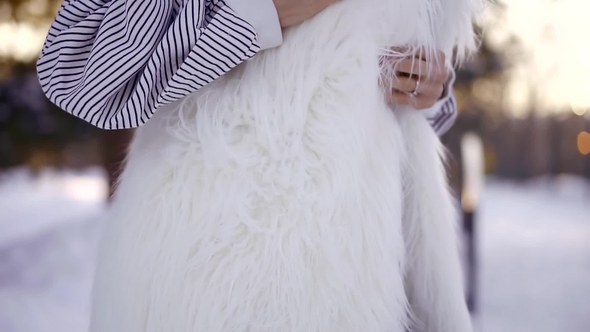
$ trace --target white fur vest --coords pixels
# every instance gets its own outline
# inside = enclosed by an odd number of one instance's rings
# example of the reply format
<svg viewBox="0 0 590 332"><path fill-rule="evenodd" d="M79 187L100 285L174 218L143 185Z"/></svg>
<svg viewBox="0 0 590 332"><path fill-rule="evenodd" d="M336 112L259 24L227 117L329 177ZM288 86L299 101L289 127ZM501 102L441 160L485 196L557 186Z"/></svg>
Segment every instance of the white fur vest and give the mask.
<svg viewBox="0 0 590 332"><path fill-rule="evenodd" d="M406 45L444 50L449 58L456 47L461 55L474 45L471 23L477 0L343 0L305 23L286 31L283 46L260 54L202 90L173 105L162 108L136 135L110 214L97 269L93 299L91 332L263 332L267 331L304 332L467 332L472 330L463 297L460 266L456 244L454 207L447 191L438 138L420 113L398 106L391 109L384 103L379 82L379 57L387 46Z"/></svg>

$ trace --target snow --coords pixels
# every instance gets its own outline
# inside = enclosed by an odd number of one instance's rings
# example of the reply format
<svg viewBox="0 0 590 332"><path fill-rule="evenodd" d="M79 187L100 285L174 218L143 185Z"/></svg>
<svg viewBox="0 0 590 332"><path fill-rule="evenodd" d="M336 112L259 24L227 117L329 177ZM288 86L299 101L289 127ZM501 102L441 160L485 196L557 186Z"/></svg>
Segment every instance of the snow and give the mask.
<svg viewBox="0 0 590 332"><path fill-rule="evenodd" d="M538 332L590 332L590 232L590 184L576 178L559 178L554 181L541 180L523 185L500 181L491 181L487 187L481 213L481 226L479 230L481 261L481 314L477 321L480 331L491 332L533 331Z"/></svg>
<svg viewBox="0 0 590 332"><path fill-rule="evenodd" d="M494 179L488 179L482 199L478 222L480 261L480 277L479 310L474 319L477 332L585 332L590 330L590 220L590 185L579 178L564 177L553 180L544 179L520 184ZM44 171L36 177L21 169L0 178L0 332L82 332L87 330L90 288L97 243L100 235L107 188L104 173L96 168L81 172L63 171Z"/></svg>
<svg viewBox="0 0 590 332"><path fill-rule="evenodd" d="M44 171L36 177L23 170L18 170L4 176L0 184L0 332L81 332L87 330L90 290L94 266L93 259L100 234L100 216L105 206L105 199L108 189L103 172L93 169L81 173Z"/></svg>
<svg viewBox="0 0 590 332"><path fill-rule="evenodd" d="M18 169L3 175L0 180L0 247L6 246L10 242L39 234L54 228L61 224L71 222L77 222L92 215L96 215L101 212L104 207L104 200L108 192L108 186L104 179L105 175L101 170L92 168L81 172L59 172L51 170L45 170L36 176L23 169Z"/></svg>

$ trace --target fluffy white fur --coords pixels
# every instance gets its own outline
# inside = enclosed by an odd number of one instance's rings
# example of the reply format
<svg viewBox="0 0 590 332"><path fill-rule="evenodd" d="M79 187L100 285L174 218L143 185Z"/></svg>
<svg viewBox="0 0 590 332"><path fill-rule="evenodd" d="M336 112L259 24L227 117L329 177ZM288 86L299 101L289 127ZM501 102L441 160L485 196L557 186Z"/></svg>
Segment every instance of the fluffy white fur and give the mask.
<svg viewBox="0 0 590 332"><path fill-rule="evenodd" d="M381 69L378 60L389 44L444 49L449 56L455 47L461 55L474 44L470 21L478 5L476 0L344 0L306 23L286 31L282 47L261 53L206 88L180 102L160 109L154 118L137 132L114 202L102 246L95 283L91 328L94 332L284 331L303 332L407 332L468 332L472 329L464 302L454 230L453 205L447 192L437 137L420 113L397 106L393 111L385 105L378 79Z"/></svg>

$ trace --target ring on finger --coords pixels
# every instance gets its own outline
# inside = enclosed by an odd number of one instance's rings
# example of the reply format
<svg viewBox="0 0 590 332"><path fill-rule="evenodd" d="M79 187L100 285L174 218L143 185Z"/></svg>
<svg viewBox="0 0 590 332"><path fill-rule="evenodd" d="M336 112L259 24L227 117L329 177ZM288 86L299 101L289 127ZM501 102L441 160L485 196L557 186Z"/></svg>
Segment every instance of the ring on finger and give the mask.
<svg viewBox="0 0 590 332"><path fill-rule="evenodd" d="M416 81L416 86L414 90L411 94L413 96L417 96L419 92L418 90L419 90L420 85L420 81L419 77Z"/></svg>

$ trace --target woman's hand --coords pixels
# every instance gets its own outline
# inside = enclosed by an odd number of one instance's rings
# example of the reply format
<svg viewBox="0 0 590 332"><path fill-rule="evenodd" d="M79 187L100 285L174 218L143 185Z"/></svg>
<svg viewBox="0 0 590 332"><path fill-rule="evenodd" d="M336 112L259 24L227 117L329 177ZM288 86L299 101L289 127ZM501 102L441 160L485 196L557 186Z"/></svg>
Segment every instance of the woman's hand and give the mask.
<svg viewBox="0 0 590 332"><path fill-rule="evenodd" d="M298 24L314 16L332 4L337 2L340 0L273 0L279 17L280 24L284 28Z"/></svg>
<svg viewBox="0 0 590 332"><path fill-rule="evenodd" d="M442 96L444 89L444 85L449 78L449 72L445 66L445 53L437 51L434 56L426 56L424 50L418 50L412 56L400 60L391 56L392 65L394 69L390 75L394 77L385 77L384 79L390 83L391 91L386 91L385 96L387 101L393 103L408 105L420 110L432 107ZM391 59L386 55L382 61L387 62ZM399 53L399 48L394 51Z"/></svg>

